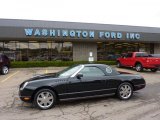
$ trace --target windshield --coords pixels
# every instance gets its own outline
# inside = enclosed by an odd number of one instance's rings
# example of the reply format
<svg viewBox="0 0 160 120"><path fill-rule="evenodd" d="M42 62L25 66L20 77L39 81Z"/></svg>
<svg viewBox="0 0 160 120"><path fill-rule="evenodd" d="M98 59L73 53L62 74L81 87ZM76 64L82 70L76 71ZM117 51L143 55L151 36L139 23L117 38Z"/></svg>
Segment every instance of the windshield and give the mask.
<svg viewBox="0 0 160 120"><path fill-rule="evenodd" d="M64 77L68 77L72 75L82 67L82 65L77 65L79 66L72 66L61 71L57 73L57 76L61 78Z"/></svg>

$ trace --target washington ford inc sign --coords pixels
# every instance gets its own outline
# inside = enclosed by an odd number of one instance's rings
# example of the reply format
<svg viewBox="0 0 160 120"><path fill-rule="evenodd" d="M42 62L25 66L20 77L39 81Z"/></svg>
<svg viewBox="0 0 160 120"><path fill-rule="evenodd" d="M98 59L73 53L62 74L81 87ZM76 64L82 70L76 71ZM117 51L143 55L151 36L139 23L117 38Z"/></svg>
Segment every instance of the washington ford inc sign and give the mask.
<svg viewBox="0 0 160 120"><path fill-rule="evenodd" d="M44 37L64 37L65 39L65 37L69 38L67 37L74 38L93 38L97 37L95 38L106 39L121 39L123 38L133 40L139 40L140 38L140 34L138 33L127 33L123 34L122 32L116 32L100 31L96 32L92 30L93 31L85 30L67 30L51 29L39 29L28 28L24 29L26 37L27 36Z"/></svg>

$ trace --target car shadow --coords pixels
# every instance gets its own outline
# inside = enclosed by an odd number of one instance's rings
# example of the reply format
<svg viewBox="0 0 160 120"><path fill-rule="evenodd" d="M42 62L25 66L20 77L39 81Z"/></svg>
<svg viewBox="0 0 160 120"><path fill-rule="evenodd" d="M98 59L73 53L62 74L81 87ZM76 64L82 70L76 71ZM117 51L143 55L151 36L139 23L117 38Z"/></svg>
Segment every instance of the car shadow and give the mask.
<svg viewBox="0 0 160 120"><path fill-rule="evenodd" d="M81 99L77 100L63 101L58 101L55 106L54 108L62 107L60 108L67 107L72 107L80 105L88 104L93 105L100 104L100 103L104 104L105 107L105 103L118 102L124 102L124 100L120 100L120 99L116 97L118 96L107 96L107 97L91 98ZM24 109L38 109L31 103L24 103L23 101L23 104L17 107L23 110ZM130 102L138 100L142 100L140 99L144 97L140 97L142 96L137 92L136 94L133 94L132 98L128 100L126 100L126 102Z"/></svg>

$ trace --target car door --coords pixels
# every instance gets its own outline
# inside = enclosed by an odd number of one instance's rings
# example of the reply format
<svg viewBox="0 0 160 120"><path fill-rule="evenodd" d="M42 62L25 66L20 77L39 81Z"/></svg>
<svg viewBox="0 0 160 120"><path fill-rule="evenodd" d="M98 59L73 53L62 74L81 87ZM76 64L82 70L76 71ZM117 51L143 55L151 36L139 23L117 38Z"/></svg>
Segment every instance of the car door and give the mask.
<svg viewBox="0 0 160 120"><path fill-rule="evenodd" d="M85 66L79 73L83 75L84 76L80 78L81 84L83 88L81 95L82 96L91 96L105 94L106 92L107 87L105 86L107 86L106 83L106 76L104 72L99 68L95 66Z"/></svg>
<svg viewBox="0 0 160 120"><path fill-rule="evenodd" d="M124 66L126 66L126 58L127 54L122 54L120 58L119 57L120 63Z"/></svg>
<svg viewBox="0 0 160 120"><path fill-rule="evenodd" d="M83 85L80 78L79 80L76 75L75 77L70 77L68 80L68 84L67 82L66 87L67 93L65 95L66 98L69 99L75 98L75 99L80 97L81 95L85 90Z"/></svg>
<svg viewBox="0 0 160 120"><path fill-rule="evenodd" d="M132 53L128 53L125 59L125 65L127 66L131 66L132 57Z"/></svg>

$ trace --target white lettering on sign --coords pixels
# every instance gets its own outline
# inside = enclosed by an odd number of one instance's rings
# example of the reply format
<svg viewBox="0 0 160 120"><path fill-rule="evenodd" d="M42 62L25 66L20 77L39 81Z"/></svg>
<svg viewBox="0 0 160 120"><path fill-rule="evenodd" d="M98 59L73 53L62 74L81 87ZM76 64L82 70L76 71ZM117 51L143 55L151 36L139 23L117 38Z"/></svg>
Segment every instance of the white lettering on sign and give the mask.
<svg viewBox="0 0 160 120"><path fill-rule="evenodd" d="M139 40L141 36L140 35L139 33L129 33L115 32L111 31L113 32L105 31L96 31L96 32L92 30L93 31L87 30L68 30L52 29L40 29L36 28L36 29L31 28L28 28L24 29L24 31L26 36L44 37L59 37L70 38L68 37L73 38L84 38L82 39L89 38L93 38L97 37L95 38L106 39L121 39L126 40L124 39L131 40Z"/></svg>

